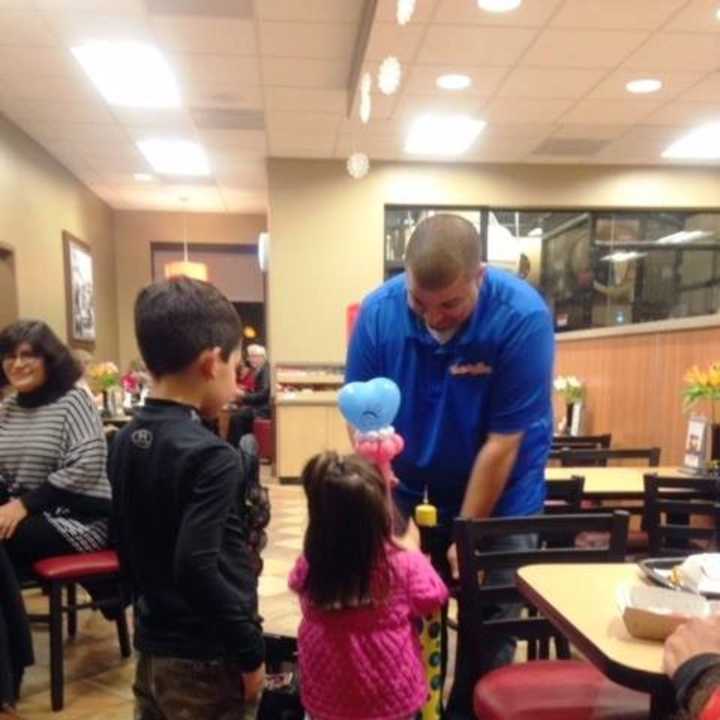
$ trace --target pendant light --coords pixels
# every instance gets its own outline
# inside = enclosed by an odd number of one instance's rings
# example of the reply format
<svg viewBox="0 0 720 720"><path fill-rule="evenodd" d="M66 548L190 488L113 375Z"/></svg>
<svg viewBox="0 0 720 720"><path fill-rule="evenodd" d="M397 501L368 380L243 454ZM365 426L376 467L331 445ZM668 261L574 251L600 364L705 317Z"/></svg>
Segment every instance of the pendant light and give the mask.
<svg viewBox="0 0 720 720"><path fill-rule="evenodd" d="M170 278L179 276L183 276L198 280L207 281L208 277L207 267L205 263L189 261L188 256L187 227L187 197L181 197L179 202L183 203L183 247L184 253L183 260L170 262L164 265L164 273L166 278Z"/></svg>

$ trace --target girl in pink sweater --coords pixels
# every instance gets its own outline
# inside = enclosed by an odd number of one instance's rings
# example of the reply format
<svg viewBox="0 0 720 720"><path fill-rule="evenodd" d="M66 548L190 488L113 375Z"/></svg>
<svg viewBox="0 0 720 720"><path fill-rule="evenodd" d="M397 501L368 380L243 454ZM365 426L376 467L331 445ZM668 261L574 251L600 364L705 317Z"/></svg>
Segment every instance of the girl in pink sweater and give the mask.
<svg viewBox="0 0 720 720"><path fill-rule="evenodd" d="M413 717L424 704L428 691L419 641L412 621L437 609L447 600L447 589L422 553L405 549L391 535L391 510L384 482L375 467L357 456L340 457L332 451L312 457L303 470L302 480L308 503L309 522L304 541L304 552L290 574L289 586L299 594L303 617L298 634L301 692L304 707L313 720L403 720Z"/></svg>

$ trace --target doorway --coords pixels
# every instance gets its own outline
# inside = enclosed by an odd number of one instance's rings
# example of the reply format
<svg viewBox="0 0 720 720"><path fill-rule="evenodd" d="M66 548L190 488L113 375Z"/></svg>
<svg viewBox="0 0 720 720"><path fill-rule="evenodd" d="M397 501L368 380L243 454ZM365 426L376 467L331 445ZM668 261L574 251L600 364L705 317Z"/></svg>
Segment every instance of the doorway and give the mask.
<svg viewBox="0 0 720 720"><path fill-rule="evenodd" d="M18 319L18 312L17 289L15 269L15 262L14 251L10 248L6 246L0 245L0 329L5 327Z"/></svg>

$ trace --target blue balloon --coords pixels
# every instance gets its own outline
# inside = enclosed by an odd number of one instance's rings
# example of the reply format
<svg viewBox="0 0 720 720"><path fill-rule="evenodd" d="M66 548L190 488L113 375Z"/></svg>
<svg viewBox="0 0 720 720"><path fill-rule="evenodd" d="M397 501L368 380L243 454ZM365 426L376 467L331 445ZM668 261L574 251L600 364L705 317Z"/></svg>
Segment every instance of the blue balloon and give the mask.
<svg viewBox="0 0 720 720"><path fill-rule="evenodd" d="M400 391L396 383L387 378L381 377L365 382L355 382L347 384L340 390L338 397L338 405L347 422L361 432L367 432L380 429L390 425L397 414L400 404Z"/></svg>

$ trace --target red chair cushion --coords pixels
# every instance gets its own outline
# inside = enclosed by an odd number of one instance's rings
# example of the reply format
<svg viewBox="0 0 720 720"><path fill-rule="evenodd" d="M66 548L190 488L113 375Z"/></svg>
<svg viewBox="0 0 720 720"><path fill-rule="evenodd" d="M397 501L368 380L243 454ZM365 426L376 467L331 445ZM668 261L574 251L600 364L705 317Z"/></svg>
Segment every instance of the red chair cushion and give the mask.
<svg viewBox="0 0 720 720"><path fill-rule="evenodd" d="M258 443L258 451L260 457L272 460L273 456L272 425L272 420L267 418L255 418L253 422L253 433Z"/></svg>
<svg viewBox="0 0 720 720"><path fill-rule="evenodd" d="M36 562L33 566L34 573L41 579L49 581L56 580L72 580L95 576L116 574L119 570L118 556L114 550L91 552L65 555L46 558Z"/></svg>
<svg viewBox="0 0 720 720"><path fill-rule="evenodd" d="M555 661L535 661L510 665L493 671L482 677L474 687L474 709L476 717L482 720L646 720L649 716L649 695L625 688L612 682L593 666L586 662L567 660Z"/></svg>

